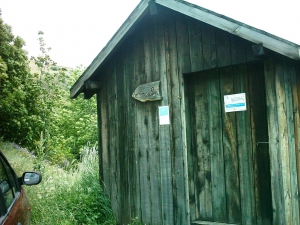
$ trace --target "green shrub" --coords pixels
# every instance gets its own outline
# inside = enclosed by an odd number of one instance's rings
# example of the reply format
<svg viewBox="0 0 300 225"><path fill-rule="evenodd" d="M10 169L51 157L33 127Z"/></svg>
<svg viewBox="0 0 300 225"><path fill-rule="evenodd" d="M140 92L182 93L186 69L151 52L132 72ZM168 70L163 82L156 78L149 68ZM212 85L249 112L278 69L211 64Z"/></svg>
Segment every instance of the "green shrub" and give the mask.
<svg viewBox="0 0 300 225"><path fill-rule="evenodd" d="M17 36L15 37L10 26L3 21L0 14L0 136L3 140L16 143L29 149L37 154L38 148L42 145L45 158L54 163L60 163L66 160L72 161L79 158L81 148L89 141L93 143L97 142L97 122L96 99L92 98L87 101L79 98L75 101L70 100L70 87L83 72L84 67L78 67L74 69L59 68L54 61L50 57L49 52L51 48L47 47L44 39L43 32L39 30L38 37L40 48L40 54L36 57L31 57L31 61L28 60L28 53L22 48L26 45L23 39ZM32 62L34 63L37 68L33 68Z"/></svg>
<svg viewBox="0 0 300 225"><path fill-rule="evenodd" d="M26 150L20 148L18 149L13 144L3 143L0 142L0 148L9 160L15 169L19 177L23 171L37 169L42 173L43 179L39 185L35 186L25 187L28 196L30 200L32 212L32 225L48 224L55 225L57 224L62 225L85 225L104 224L106 225L115 224L115 220L111 208L110 203L103 190L100 184L99 178L98 157L95 146L90 148L88 146L84 149L80 163L73 165L65 165L65 168L51 165L44 161L40 161L26 152Z"/></svg>

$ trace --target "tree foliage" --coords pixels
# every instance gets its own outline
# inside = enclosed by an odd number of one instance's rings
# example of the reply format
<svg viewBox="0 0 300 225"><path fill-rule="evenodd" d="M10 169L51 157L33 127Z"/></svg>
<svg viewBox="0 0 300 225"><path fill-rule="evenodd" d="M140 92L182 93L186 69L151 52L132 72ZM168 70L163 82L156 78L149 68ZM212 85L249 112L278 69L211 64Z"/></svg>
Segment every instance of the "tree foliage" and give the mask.
<svg viewBox="0 0 300 225"><path fill-rule="evenodd" d="M72 100L69 97L69 90L71 86L82 72L82 67L70 70L57 66L48 53L52 49L47 47L43 36L43 32L38 32L41 55L31 58L39 68L39 73L30 73L29 62L26 51L22 49L25 43L21 37L15 37L12 33L12 28L8 25L4 23L0 16L0 138L9 141L13 141L22 146L27 147L36 154L42 155L49 160L56 163L61 163L66 160L70 160L79 158L81 148L89 142L95 144L97 140L96 102L93 98L87 101L82 99Z"/></svg>
<svg viewBox="0 0 300 225"><path fill-rule="evenodd" d="M36 107L36 100L39 94L39 88L37 88L36 78L30 72L28 62L27 53L22 48L25 43L22 38L13 36L11 27L3 22L3 21L0 17L0 69L1 73L0 78L0 136L7 140L15 141L22 145L29 146L32 141L37 137L33 128L30 124L34 124L35 129L41 127L42 123L35 115L39 114L40 108Z"/></svg>

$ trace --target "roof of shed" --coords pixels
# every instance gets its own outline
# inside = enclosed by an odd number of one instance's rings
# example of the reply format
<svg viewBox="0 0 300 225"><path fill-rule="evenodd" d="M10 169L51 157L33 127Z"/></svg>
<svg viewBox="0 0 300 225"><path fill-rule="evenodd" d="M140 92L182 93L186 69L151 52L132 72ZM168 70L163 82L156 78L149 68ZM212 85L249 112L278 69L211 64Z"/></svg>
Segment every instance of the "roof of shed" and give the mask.
<svg viewBox="0 0 300 225"><path fill-rule="evenodd" d="M300 60L300 46L296 44L261 30L255 28L222 15L196 5L184 1L174 0L150 0L151 1L155 1L156 4L166 7L183 14L223 30L257 44L261 44L265 47L269 49L293 59ZM126 37L132 27L146 15L149 11L149 0L142 0L141 1L128 18L98 55L74 84L71 88L70 93L70 98L76 98L84 89L84 84L94 73L97 69L122 40Z"/></svg>

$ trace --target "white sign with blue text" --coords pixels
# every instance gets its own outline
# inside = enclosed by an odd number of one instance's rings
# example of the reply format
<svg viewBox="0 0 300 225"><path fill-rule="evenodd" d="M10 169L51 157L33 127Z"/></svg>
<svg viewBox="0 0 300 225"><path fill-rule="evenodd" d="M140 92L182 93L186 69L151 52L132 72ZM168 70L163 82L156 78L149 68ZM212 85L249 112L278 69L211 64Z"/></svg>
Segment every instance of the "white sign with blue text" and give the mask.
<svg viewBox="0 0 300 225"><path fill-rule="evenodd" d="M170 124L169 113L169 106L162 106L160 107L159 108L159 125L166 125Z"/></svg>
<svg viewBox="0 0 300 225"><path fill-rule="evenodd" d="M225 95L224 98L225 112L233 112L242 111L246 111L246 94L244 93L238 93L240 94Z"/></svg>

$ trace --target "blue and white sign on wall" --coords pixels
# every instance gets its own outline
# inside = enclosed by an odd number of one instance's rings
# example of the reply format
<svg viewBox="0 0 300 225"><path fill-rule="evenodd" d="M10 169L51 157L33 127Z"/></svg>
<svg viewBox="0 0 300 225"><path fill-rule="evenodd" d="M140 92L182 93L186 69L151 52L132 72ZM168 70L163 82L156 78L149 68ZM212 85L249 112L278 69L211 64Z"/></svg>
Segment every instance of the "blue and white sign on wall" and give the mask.
<svg viewBox="0 0 300 225"><path fill-rule="evenodd" d="M242 111L246 111L246 94L244 93L238 93L240 94L225 95L224 98L225 112L233 112Z"/></svg>
<svg viewBox="0 0 300 225"><path fill-rule="evenodd" d="M170 124L169 113L169 106L162 106L160 107L159 108L159 125L166 125Z"/></svg>

